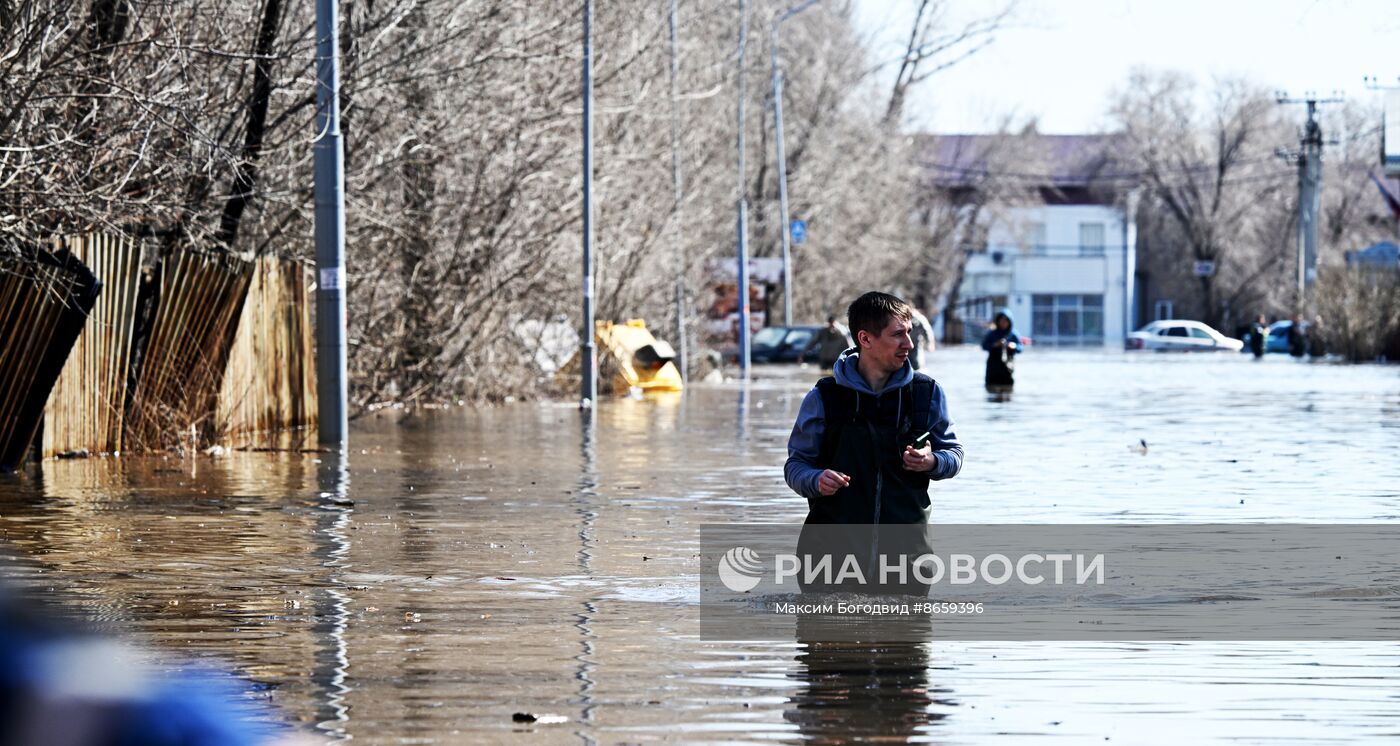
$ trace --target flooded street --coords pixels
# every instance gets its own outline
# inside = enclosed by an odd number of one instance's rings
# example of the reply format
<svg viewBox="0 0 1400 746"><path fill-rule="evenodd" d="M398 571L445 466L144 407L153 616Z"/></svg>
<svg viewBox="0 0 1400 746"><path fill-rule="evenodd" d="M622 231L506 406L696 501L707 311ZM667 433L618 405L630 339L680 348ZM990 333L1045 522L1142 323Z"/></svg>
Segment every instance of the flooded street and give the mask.
<svg viewBox="0 0 1400 746"><path fill-rule="evenodd" d="M355 422L347 470L323 454L235 452L223 458L61 461L0 480L0 541L15 583L34 588L151 648L223 661L304 729L370 743L844 741L863 736L892 742L1003 743L1013 738L1064 743L1391 742L1400 737L1400 650L1392 643L933 643L917 648L705 642L697 634L699 525L706 522L800 523L807 507L782 482L787 435L815 370L759 368L751 386L696 386L682 398L605 401L590 429L571 404L526 404L431 413L401 421L387 415ZM1311 364L1287 358L1034 351L1021 358L1013 399L990 402L981 385L982 353L962 348L936 352L927 371L944 385L968 459L960 477L933 485L934 520L947 523L1376 522L1400 518L1400 368ZM566 716L564 724L516 724L516 712Z"/></svg>

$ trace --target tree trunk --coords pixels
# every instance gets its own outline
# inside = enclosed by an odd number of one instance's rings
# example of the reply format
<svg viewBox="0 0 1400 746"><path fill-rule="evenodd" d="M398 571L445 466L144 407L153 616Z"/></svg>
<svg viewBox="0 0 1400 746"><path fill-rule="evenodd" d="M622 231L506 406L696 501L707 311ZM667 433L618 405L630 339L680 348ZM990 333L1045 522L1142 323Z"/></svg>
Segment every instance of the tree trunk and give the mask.
<svg viewBox="0 0 1400 746"><path fill-rule="evenodd" d="M283 10L283 0L267 0L264 6L260 25L253 51L255 58L252 90L250 96L248 118L240 160L235 170L231 193L225 204L216 236L219 243L230 249L237 238L244 212L254 197L258 179L258 164L266 134L266 124L272 89L272 54Z"/></svg>

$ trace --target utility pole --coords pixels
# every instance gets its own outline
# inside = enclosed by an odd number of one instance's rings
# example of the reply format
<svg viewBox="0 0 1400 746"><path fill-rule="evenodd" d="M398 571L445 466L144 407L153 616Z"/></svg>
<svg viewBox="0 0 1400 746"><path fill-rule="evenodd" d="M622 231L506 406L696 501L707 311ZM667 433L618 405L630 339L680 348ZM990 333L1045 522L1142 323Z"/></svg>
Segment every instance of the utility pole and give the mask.
<svg viewBox="0 0 1400 746"><path fill-rule="evenodd" d="M343 273L345 220L344 199L344 157L339 120L338 0L316 0L317 44L317 137L313 144L315 253L318 273L317 293L316 354L319 443L344 451L348 429L345 338L346 310Z"/></svg>
<svg viewBox="0 0 1400 746"><path fill-rule="evenodd" d="M777 16L772 23L770 44L774 113L776 158L777 162L780 209L780 220L782 256L784 315L784 326L792 326L792 310L793 288L791 258L791 232L787 188L787 166L785 157L784 130L782 117L783 105L782 87L783 77L780 66L779 49L781 24L821 0L808 0L800 4L789 8Z"/></svg>
<svg viewBox="0 0 1400 746"><path fill-rule="evenodd" d="M745 114L746 82L745 68L748 25L748 12L746 0L739 0L739 34L737 59L738 63L737 134L737 233L738 337L740 376L742 381L747 382L750 376L749 285L748 272L747 203L745 193Z"/></svg>
<svg viewBox="0 0 1400 746"><path fill-rule="evenodd" d="M1280 104L1305 104L1307 108L1307 119L1298 151L1280 153L1287 158L1296 162L1299 176L1297 230L1297 291L1299 312L1305 303L1307 290L1316 279L1317 241L1317 223L1320 210L1320 197L1322 154L1324 143L1322 130L1316 118L1317 105L1341 102L1341 97L1319 98L1310 92L1297 100L1279 92L1275 100Z"/></svg>
<svg viewBox="0 0 1400 746"><path fill-rule="evenodd" d="M680 126L678 92L679 59L677 34L678 22L678 0L671 0L669 18L670 54L671 137L672 141L673 199L673 245L676 265L675 294L675 333L677 341L677 362L683 385L688 384L686 315L685 310L685 259L680 238L683 191L680 148Z"/></svg>
<svg viewBox="0 0 1400 746"><path fill-rule="evenodd" d="M597 398L597 366L595 342L593 256L593 206L592 202L593 158L592 106L593 98L592 22L593 12L593 0L585 0L583 11L583 46L582 79L583 117L582 129L583 143L583 227L582 248L583 318L580 338L582 355L580 409L593 408Z"/></svg>

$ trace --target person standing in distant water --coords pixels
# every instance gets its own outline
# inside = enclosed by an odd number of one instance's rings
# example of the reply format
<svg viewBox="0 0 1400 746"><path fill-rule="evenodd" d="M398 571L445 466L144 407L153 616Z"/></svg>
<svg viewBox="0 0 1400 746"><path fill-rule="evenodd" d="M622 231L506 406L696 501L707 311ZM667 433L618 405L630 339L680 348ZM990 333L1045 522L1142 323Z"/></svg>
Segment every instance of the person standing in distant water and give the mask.
<svg viewBox="0 0 1400 746"><path fill-rule="evenodd" d="M1326 345L1324 334L1323 320L1321 316L1317 314L1314 318L1307 333L1308 343L1308 354L1312 357L1321 357L1327 355Z"/></svg>
<svg viewBox="0 0 1400 746"><path fill-rule="evenodd" d="M1014 358L1022 350L1023 342L1013 330L1014 319L1009 309L1005 308L998 312L993 322L993 327L985 334L981 347L989 353L986 365L985 383L989 391L1000 392L1009 391L1014 385Z"/></svg>
<svg viewBox="0 0 1400 746"><path fill-rule="evenodd" d="M1250 349L1255 358L1261 358L1265 352L1265 345L1268 329L1265 316L1261 314L1257 318L1255 322L1249 327Z"/></svg>
<svg viewBox="0 0 1400 746"><path fill-rule="evenodd" d="M836 316L830 314L827 319L827 325L816 334L798 357L798 363L802 362L806 355L815 351L822 367L826 369L831 369L844 352L852 347L851 341L846 332L837 323Z"/></svg>
<svg viewBox="0 0 1400 746"><path fill-rule="evenodd" d="M1292 322L1287 333L1288 345L1289 353L1294 357L1299 358L1303 357L1307 349L1307 340L1306 333L1303 327L1302 314L1294 314L1292 318Z"/></svg>
<svg viewBox="0 0 1400 746"><path fill-rule="evenodd" d="M910 334L914 346L909 355L909 359L914 370L921 370L924 352L933 350L934 335L932 327L927 317L916 309L911 307L912 316L911 320L912 326Z"/></svg>

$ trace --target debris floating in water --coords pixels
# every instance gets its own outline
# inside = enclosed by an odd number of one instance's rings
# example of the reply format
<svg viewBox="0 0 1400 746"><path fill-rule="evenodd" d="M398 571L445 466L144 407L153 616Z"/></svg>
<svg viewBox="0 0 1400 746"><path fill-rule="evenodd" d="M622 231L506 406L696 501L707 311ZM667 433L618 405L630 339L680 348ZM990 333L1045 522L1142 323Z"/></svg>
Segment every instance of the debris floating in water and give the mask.
<svg viewBox="0 0 1400 746"><path fill-rule="evenodd" d="M517 712L512 715L513 722L525 723L554 724L564 723L568 721L568 716L549 714L538 714L531 713Z"/></svg>

